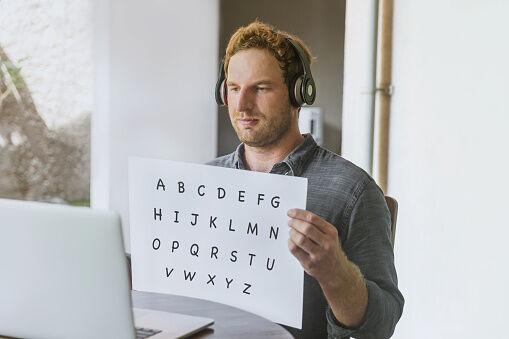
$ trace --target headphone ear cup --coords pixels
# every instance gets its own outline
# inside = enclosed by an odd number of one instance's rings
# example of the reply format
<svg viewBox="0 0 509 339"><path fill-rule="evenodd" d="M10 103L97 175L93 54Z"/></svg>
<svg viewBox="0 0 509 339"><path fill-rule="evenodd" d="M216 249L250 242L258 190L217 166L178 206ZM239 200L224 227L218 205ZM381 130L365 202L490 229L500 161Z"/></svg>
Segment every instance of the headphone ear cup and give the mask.
<svg viewBox="0 0 509 339"><path fill-rule="evenodd" d="M220 78L216 84L216 88L215 93L216 102L219 106L226 105L227 105L227 92L226 79L222 79Z"/></svg>
<svg viewBox="0 0 509 339"><path fill-rule="evenodd" d="M293 79L289 88L289 95L291 104L296 107L300 107L304 103L304 99L302 96L301 88L302 86L303 76L301 75L297 75Z"/></svg>
<svg viewBox="0 0 509 339"><path fill-rule="evenodd" d="M224 58L222 59L219 71L219 75L215 88L215 97L217 105L221 106L223 105L227 105L227 95L226 76L224 68Z"/></svg>
<svg viewBox="0 0 509 339"><path fill-rule="evenodd" d="M221 94L223 105L228 105L227 90L226 80L227 79L223 80L221 87Z"/></svg>
<svg viewBox="0 0 509 339"><path fill-rule="evenodd" d="M303 102L304 102L308 105L310 105L314 103L316 95L316 87L313 78L309 76L306 76L306 77L301 84L301 92L303 96Z"/></svg>

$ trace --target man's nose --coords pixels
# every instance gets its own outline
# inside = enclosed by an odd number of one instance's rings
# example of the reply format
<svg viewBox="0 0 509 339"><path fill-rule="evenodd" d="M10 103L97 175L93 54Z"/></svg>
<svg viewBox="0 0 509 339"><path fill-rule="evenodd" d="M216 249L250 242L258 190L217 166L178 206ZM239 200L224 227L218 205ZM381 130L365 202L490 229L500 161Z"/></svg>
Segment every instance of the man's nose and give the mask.
<svg viewBox="0 0 509 339"><path fill-rule="evenodd" d="M250 111L252 109L253 103L252 96L250 92L246 88L242 88L244 89L241 89L238 96L237 107L237 111L240 112Z"/></svg>

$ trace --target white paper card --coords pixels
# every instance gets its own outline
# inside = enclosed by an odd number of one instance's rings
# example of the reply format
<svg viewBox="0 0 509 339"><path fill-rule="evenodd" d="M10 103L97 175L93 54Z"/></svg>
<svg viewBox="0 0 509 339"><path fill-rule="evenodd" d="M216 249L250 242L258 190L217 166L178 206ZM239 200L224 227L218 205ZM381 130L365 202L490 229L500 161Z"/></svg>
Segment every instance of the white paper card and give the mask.
<svg viewBox="0 0 509 339"><path fill-rule="evenodd" d="M296 177L247 171L195 164L131 157L129 161L129 190L131 249L133 276L133 289L141 291L174 294L211 300L240 308L264 317L272 321L301 329L302 324L303 292L303 269L290 252L287 246L289 231L287 211L292 208L306 209L307 179Z"/></svg>

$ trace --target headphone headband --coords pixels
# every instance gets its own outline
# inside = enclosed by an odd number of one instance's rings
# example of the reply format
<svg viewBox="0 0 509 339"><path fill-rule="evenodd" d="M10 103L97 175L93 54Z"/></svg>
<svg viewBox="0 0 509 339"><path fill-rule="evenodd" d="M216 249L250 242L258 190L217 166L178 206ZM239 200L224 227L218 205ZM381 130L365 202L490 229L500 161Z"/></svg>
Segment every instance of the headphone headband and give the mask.
<svg viewBox="0 0 509 339"><path fill-rule="evenodd" d="M305 53L302 49L299 44L292 39L286 36L286 40L292 45L298 56L300 60L303 67L304 75L311 74L310 65L309 61Z"/></svg>

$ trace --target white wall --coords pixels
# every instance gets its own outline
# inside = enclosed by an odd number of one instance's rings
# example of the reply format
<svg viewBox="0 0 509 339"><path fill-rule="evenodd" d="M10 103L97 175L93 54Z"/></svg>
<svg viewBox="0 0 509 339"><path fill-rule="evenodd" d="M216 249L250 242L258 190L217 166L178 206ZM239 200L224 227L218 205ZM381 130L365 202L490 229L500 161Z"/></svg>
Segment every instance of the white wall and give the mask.
<svg viewBox="0 0 509 339"><path fill-rule="evenodd" d="M406 299L403 316L393 338L501 338L507 335L507 311L509 276L507 246L509 235L509 219L507 215L509 162L507 158L509 115L508 95L509 91L509 47L507 35L509 31L509 2L493 0L483 1L412 1L395 1L394 17L393 72L394 94L392 104L388 194L396 197L400 203L396 236L395 257L401 289ZM343 128L352 128L345 136L355 134L355 124Z"/></svg>
<svg viewBox="0 0 509 339"><path fill-rule="evenodd" d="M389 194L397 197L400 203L396 244L396 257L401 288L408 301L395 338L471 338L486 337L500 338L507 335L507 310L509 278L507 244L509 233L507 210L509 186L507 179L509 172L507 129L509 125L509 47L507 35L509 31L509 2L496 0L482 1L396 1L394 24L394 57L393 76L395 94L392 101Z"/></svg>
<svg viewBox="0 0 509 339"><path fill-rule="evenodd" d="M213 159L216 153L217 128L214 89L217 73L218 2L198 0L188 1L168 1L110 0L106 2L96 0L96 19L96 103L92 123L92 171L91 198L92 206L112 209L121 212L124 228L124 238L129 249L128 214L127 158L132 155L201 163Z"/></svg>

